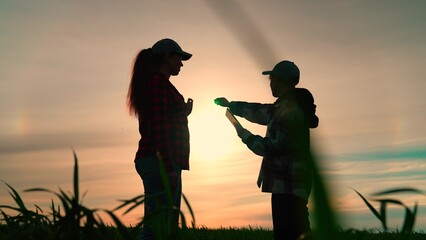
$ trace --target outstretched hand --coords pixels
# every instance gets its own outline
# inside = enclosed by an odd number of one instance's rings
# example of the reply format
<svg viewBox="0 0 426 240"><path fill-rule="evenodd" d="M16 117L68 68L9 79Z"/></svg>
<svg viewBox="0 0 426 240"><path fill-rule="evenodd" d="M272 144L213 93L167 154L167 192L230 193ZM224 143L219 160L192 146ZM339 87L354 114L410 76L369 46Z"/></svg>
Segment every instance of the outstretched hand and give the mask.
<svg viewBox="0 0 426 240"><path fill-rule="evenodd" d="M214 101L214 103L220 106L225 107L229 107L230 103L226 98L222 97L218 98L217 97Z"/></svg>

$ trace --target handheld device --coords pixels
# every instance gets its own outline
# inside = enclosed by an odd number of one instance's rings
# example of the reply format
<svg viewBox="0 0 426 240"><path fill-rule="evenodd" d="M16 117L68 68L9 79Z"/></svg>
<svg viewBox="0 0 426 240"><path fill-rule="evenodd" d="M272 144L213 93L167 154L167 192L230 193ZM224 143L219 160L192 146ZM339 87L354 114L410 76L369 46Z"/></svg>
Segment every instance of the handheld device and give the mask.
<svg viewBox="0 0 426 240"><path fill-rule="evenodd" d="M243 128L242 126L236 118L231 112L228 107L227 111L226 109L226 114L225 114L228 119L232 124L235 128L239 129Z"/></svg>

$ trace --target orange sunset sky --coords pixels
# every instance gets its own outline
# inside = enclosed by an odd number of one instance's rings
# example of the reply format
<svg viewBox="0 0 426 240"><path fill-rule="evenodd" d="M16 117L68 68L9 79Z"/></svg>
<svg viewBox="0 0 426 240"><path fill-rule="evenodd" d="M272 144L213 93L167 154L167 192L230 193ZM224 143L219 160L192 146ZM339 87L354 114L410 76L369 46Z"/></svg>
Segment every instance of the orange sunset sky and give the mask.
<svg viewBox="0 0 426 240"><path fill-rule="evenodd" d="M211 1L207 0L157 1L46 1L23 1L1 0L0 8L0 179L16 188L29 206L36 204L47 207L53 195L21 192L34 187L71 189L73 159L71 147L76 150L80 165L80 189L89 190L83 202L87 207L112 209L119 204L118 199L127 199L143 193L142 182L134 169L133 160L139 138L136 120L126 112L125 101L133 60L138 51L165 37L174 39L194 57L185 63L180 74L170 80L185 97L194 99L194 109L189 118L191 138L191 171L183 173L183 190L195 212L197 225L210 227L231 226L272 226L269 194L263 193L255 186L261 160L243 145L224 115L224 109L214 105L213 99L224 96L228 99L270 103L274 101L269 89L268 79L260 73L272 68L279 60L293 60L301 70L300 87L309 88L314 95L321 126L311 132L314 146L332 195L333 206L340 216L340 223L346 228L380 228L380 223L351 188L366 194L395 187L414 187L426 192L426 98L424 92L426 88L426 1L281 1ZM426 195L396 195L408 205L419 204L416 230L426 230ZM389 227L401 226L404 212L396 206L389 214ZM135 223L143 214L140 208L121 218L130 224ZM14 204L4 183L0 191L0 204ZM266 129L241 119L243 125L256 134L263 135Z"/></svg>

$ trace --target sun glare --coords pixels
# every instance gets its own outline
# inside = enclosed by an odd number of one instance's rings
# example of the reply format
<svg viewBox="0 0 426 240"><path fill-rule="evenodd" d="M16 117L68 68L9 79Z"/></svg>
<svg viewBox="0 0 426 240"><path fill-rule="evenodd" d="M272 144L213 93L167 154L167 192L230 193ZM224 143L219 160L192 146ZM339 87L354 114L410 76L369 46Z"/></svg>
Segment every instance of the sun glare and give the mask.
<svg viewBox="0 0 426 240"><path fill-rule="evenodd" d="M192 113L189 118L189 124L191 136L191 158L195 158L201 160L211 160L220 159L228 156L234 152L239 142L234 129L225 116L225 108L212 105L210 106L204 107L199 110Z"/></svg>

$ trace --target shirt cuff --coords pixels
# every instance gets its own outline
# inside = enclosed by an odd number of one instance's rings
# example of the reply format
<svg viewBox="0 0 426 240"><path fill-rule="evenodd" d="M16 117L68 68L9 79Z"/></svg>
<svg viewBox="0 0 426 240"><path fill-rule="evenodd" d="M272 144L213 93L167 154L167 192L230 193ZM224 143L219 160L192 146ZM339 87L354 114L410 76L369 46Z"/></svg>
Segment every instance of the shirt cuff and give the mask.
<svg viewBox="0 0 426 240"><path fill-rule="evenodd" d="M249 131L247 129L243 128L241 133L240 136L240 137L244 143L246 142L248 138L250 138L253 134Z"/></svg>

